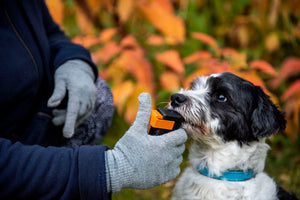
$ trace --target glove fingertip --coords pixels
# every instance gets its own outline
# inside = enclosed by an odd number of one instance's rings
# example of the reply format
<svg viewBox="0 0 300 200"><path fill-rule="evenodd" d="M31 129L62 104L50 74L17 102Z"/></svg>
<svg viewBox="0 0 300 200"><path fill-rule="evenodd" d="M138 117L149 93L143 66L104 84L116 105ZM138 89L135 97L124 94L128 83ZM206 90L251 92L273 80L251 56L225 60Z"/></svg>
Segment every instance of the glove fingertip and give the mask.
<svg viewBox="0 0 300 200"><path fill-rule="evenodd" d="M151 97L149 93L141 93L138 98L139 100L139 109L136 116L136 120L141 121L139 120L145 121L143 120L147 120L149 121L151 113Z"/></svg>
<svg viewBox="0 0 300 200"><path fill-rule="evenodd" d="M151 108L151 95L148 93L144 93L146 92L142 93L141 93L138 98L140 106L141 107L145 107L145 108L150 110Z"/></svg>
<svg viewBox="0 0 300 200"><path fill-rule="evenodd" d="M66 138L71 138L74 134L74 132L69 130L65 130L64 128L63 132L63 136Z"/></svg>
<svg viewBox="0 0 300 200"><path fill-rule="evenodd" d="M55 126L59 126L63 124L64 122L65 121L55 118L52 120L52 122Z"/></svg>
<svg viewBox="0 0 300 200"><path fill-rule="evenodd" d="M50 107L54 107L58 106L61 102L61 99L56 96L51 96L53 97L50 97L47 103L47 106Z"/></svg>
<svg viewBox="0 0 300 200"><path fill-rule="evenodd" d="M151 97L149 93L145 92L142 92L139 96L139 98L138 96L139 101L144 101L142 102L147 101L151 101Z"/></svg>

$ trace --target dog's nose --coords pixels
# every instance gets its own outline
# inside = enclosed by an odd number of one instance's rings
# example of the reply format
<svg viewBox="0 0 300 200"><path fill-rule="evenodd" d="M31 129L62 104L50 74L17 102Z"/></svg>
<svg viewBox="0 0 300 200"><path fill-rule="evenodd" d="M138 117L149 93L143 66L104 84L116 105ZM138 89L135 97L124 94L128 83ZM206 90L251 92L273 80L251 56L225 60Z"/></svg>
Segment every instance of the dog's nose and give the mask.
<svg viewBox="0 0 300 200"><path fill-rule="evenodd" d="M175 95L174 93L171 97L171 106L174 107L178 107L183 104L186 100L186 97L182 94L178 94L177 92Z"/></svg>

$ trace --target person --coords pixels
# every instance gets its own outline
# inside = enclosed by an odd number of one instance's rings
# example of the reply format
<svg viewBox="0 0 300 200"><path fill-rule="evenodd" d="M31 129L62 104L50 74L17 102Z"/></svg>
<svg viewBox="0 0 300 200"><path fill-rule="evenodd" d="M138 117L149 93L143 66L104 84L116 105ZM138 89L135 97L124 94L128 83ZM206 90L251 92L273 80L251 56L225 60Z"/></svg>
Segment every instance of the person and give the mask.
<svg viewBox="0 0 300 200"><path fill-rule="evenodd" d="M110 92L102 81L97 80L97 68L92 62L88 51L81 46L71 43L59 28L53 21L43 0L0 0L0 107L1 111L0 124L0 199L111 199L111 194L126 188L147 189L167 182L175 178L180 172L179 166L182 161L182 154L185 148L184 143L187 138L185 131L181 129L159 136L152 136L147 134L148 123L150 118L151 98L148 93L142 93L139 97L139 109L136 116L136 120L126 133L118 141L113 149L109 149L106 145L90 145L96 143L95 138L99 139L101 134L95 137L88 135L95 129L99 132L106 131L107 127L102 126L99 130L98 125L84 124L94 115L102 115L101 104L112 99L97 101L103 91L109 96ZM96 118L97 123L101 124L101 118ZM111 119L104 119L108 125ZM82 142L85 137L87 141Z"/></svg>

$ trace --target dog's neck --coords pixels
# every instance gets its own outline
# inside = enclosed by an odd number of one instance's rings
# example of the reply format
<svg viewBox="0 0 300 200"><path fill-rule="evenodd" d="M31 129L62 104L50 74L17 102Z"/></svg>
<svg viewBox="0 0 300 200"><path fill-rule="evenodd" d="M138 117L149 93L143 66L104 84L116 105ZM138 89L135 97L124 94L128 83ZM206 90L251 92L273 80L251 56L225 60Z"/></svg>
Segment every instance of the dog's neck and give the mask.
<svg viewBox="0 0 300 200"><path fill-rule="evenodd" d="M264 169L265 164L265 160L269 146L265 142L265 140L261 140L258 142L253 142L248 145L241 146L236 142L233 141L220 144L202 144L195 142L191 145L189 153L189 158L190 162L194 168L201 166L209 168L210 172L216 175L220 175L224 172L230 170L243 170L245 171L251 169L256 174L262 172Z"/></svg>

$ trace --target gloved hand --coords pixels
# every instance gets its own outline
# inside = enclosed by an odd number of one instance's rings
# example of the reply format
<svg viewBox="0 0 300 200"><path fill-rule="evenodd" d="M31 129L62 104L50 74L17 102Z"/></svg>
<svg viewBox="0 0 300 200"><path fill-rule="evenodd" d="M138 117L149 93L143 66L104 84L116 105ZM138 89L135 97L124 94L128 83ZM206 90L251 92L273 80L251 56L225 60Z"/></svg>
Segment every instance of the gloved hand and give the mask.
<svg viewBox="0 0 300 200"><path fill-rule="evenodd" d="M139 97L139 101L140 103L135 122L134 123L125 134L116 144L114 149L105 151L106 167L106 176L108 191L115 193L124 188L147 189L167 182L175 178L180 172L179 166L182 161L182 154L185 148L184 142L186 141L187 137L185 130L181 129L158 136L147 135L147 131L151 113L151 99L150 95L146 93L142 93Z"/></svg>
<svg viewBox="0 0 300 200"><path fill-rule="evenodd" d="M88 64L83 61L74 59L76 60L70 60L61 65L55 72L54 78L55 84L54 92L48 101L48 107L57 107L65 97L67 90L68 92L68 101L66 109L54 109L53 112L54 117L52 122L56 125L60 125L64 124L63 131L63 137L69 138L73 136L76 125L77 126L87 118L93 111L96 99L96 87L94 83L94 74L91 68Z"/></svg>

